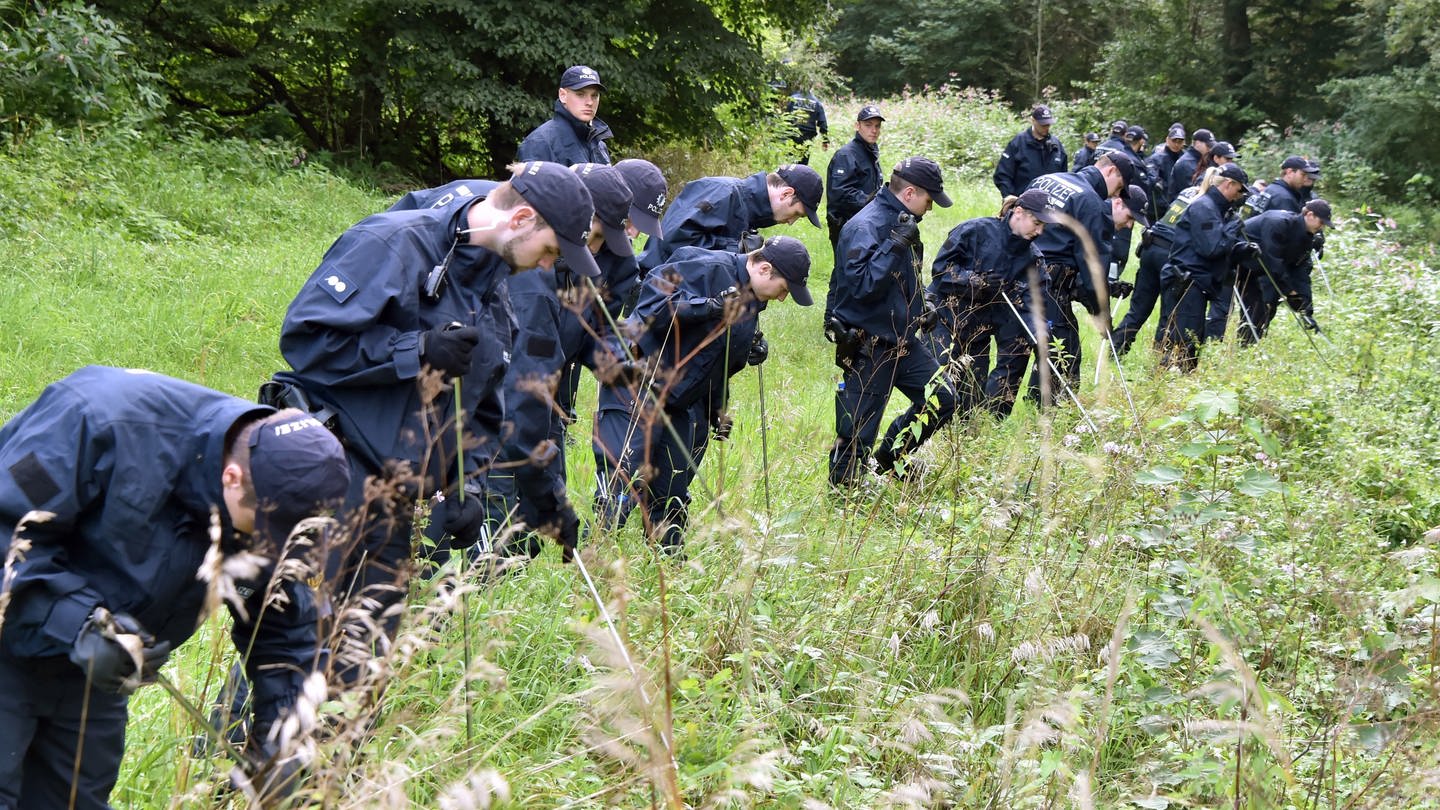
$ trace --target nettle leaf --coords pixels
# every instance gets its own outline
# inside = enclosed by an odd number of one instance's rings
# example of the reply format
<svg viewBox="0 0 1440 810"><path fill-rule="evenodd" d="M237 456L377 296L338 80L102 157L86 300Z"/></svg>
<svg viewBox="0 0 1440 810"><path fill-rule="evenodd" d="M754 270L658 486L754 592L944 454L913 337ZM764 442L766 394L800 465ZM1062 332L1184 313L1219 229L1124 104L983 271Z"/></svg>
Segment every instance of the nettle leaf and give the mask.
<svg viewBox="0 0 1440 810"><path fill-rule="evenodd" d="M1158 465L1149 469L1137 473L1135 481L1140 484L1155 486L1172 484L1182 480L1184 476L1184 472L1178 468L1168 465Z"/></svg>
<svg viewBox="0 0 1440 810"><path fill-rule="evenodd" d="M1236 487L1241 493L1254 497L1261 497L1268 494L1278 494L1283 492L1283 485L1281 481L1266 471L1256 469L1246 470Z"/></svg>
<svg viewBox="0 0 1440 810"><path fill-rule="evenodd" d="M1402 729L1400 722L1379 722L1365 725L1352 726L1362 747L1374 755L1381 752L1391 740L1399 734Z"/></svg>
<svg viewBox="0 0 1440 810"><path fill-rule="evenodd" d="M1281 450L1279 441L1272 435L1264 430L1263 424L1256 417L1249 417L1244 422L1244 427L1246 431L1260 446L1263 451L1272 457L1278 456Z"/></svg>
<svg viewBox="0 0 1440 810"><path fill-rule="evenodd" d="M1157 612L1163 615L1184 619L1193 609L1193 600L1173 593L1161 593L1158 598L1159 603L1156 607Z"/></svg>
<svg viewBox="0 0 1440 810"><path fill-rule="evenodd" d="M1195 415L1196 419L1201 422L1209 422L1221 414L1234 415L1238 414L1238 394L1233 391L1224 391L1220 392L1206 391L1193 396L1186 409Z"/></svg>
<svg viewBox="0 0 1440 810"><path fill-rule="evenodd" d="M1151 670L1158 670L1167 668L1180 660L1173 646L1162 631L1142 631L1134 632L1127 644L1129 651L1135 654L1142 665Z"/></svg>

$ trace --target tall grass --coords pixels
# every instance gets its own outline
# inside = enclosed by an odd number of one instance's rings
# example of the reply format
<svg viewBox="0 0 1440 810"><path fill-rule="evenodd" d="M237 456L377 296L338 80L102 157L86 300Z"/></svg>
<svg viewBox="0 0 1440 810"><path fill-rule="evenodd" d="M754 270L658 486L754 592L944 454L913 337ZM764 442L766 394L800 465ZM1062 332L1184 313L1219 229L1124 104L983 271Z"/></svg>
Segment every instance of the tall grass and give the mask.
<svg viewBox="0 0 1440 810"><path fill-rule="evenodd" d="M769 469L761 470L760 404L753 370L736 379L733 439L712 447L700 472L717 502L694 504L686 564L657 561L637 525L593 539L581 553L618 631L617 645L578 571L552 553L489 586L468 577L416 586L378 708L348 696L329 702L310 789L325 806L766 807L1435 807L1439 592L1433 541L1420 538L1437 497L1435 308L1440 295L1430 254L1398 249L1396 235L1354 215L1330 242L1316 311L1328 337L1315 343L1283 319L1257 348L1207 345L1198 373L1180 377L1138 348L1124 363L1137 420L1110 365L1095 379L1095 332L1089 329L1081 395L1099 430L1085 428L1071 406L953 424L923 450L924 474L910 483L877 479L853 497L834 496L824 482L837 374L820 331L820 310L773 304L760 318L773 350L764 369ZM85 362L143 365L247 396L280 362L274 345L285 305L336 234L386 200L315 167L290 168L284 151L225 143L90 147L53 138L0 159L0 194L18 215L5 222L0 332L14 346L0 375L0 413L13 414L49 381ZM149 688L133 699L129 746L115 804L137 808L244 803L221 787L229 765L189 755L192 722L167 693ZM211 697L230 652L215 623L177 653L167 671L197 705ZM927 216L921 234L932 252L960 219L992 213L999 202L982 165L947 175L957 207ZM568 460L572 496L583 504L593 482L583 405ZM950 96L889 103L933 118L990 115ZM823 231L792 225L816 258L812 289L826 286L830 252ZM897 122L883 143L886 162L921 151ZM768 166L763 154L726 172L739 175Z"/></svg>

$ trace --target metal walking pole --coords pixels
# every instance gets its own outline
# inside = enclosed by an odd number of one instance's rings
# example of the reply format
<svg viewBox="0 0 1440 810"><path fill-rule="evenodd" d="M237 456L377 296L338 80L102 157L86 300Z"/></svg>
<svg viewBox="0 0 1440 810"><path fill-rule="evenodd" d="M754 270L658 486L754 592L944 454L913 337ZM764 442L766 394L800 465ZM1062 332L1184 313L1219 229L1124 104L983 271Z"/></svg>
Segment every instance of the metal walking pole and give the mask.
<svg viewBox="0 0 1440 810"><path fill-rule="evenodd" d="M1239 308L1241 312L1245 322L1257 344L1259 343L1261 336L1239 292L1238 286L1232 286L1232 296L1235 303Z"/></svg>
<svg viewBox="0 0 1440 810"><path fill-rule="evenodd" d="M1063 375L1054 361L1044 350L1035 334L1020 314L1008 295L1001 295L1002 299L1006 302L1007 306L1020 324L1036 349L1037 355L1044 353L1046 361L1055 377L1065 391L1073 401L1081 415L1094 432L1098 435L1098 428Z"/></svg>
<svg viewBox="0 0 1440 810"><path fill-rule="evenodd" d="M468 591L461 585L462 611L463 654L462 683L466 707L466 751L471 751L473 747L473 727L474 721L470 682L468 674L472 653L469 614ZM453 394L453 417L455 426L457 471L456 496L463 510L465 499L464 429L461 375L452 376ZM461 323L453 321L445 326L445 331L463 328Z"/></svg>
<svg viewBox="0 0 1440 810"><path fill-rule="evenodd" d="M770 482L768 464L768 426L763 369L763 363L756 365L760 411L760 421L762 444L762 474L767 522L773 520L771 505Z"/></svg>

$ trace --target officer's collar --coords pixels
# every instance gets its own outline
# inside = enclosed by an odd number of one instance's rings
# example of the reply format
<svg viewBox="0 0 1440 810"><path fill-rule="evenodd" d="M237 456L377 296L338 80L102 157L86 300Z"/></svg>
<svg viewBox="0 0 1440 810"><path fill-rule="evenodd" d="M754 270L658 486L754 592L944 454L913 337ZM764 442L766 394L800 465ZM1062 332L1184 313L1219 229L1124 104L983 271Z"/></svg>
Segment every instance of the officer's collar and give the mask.
<svg viewBox="0 0 1440 810"><path fill-rule="evenodd" d="M744 179L742 184L750 228L762 228L775 226L774 212L769 198L766 172L759 172Z"/></svg>
<svg viewBox="0 0 1440 810"><path fill-rule="evenodd" d="M887 184L882 184L875 197L882 205L892 208L898 213L904 213L911 214L917 223L923 220L923 215L914 215L896 195L892 192Z"/></svg>
<svg viewBox="0 0 1440 810"><path fill-rule="evenodd" d="M609 129L597 116L589 122L582 121L569 112L558 99L554 103L554 113L556 117L562 120L570 126L584 139L588 138L593 132L608 133Z"/></svg>

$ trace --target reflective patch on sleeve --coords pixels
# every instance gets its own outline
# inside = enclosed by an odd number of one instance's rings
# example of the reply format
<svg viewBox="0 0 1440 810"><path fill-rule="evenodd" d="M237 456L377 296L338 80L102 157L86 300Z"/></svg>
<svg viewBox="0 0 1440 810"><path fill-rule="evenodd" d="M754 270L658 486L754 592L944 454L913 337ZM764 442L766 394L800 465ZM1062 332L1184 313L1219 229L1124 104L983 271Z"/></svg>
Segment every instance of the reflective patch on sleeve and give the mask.
<svg viewBox="0 0 1440 810"><path fill-rule="evenodd" d="M357 291L356 285L343 275L337 272L331 271L325 273L318 279L317 284L338 302L343 303Z"/></svg>
<svg viewBox="0 0 1440 810"><path fill-rule="evenodd" d="M32 451L19 461L10 466L9 470L16 483L34 507L41 507L61 492L60 488L46 470Z"/></svg>

